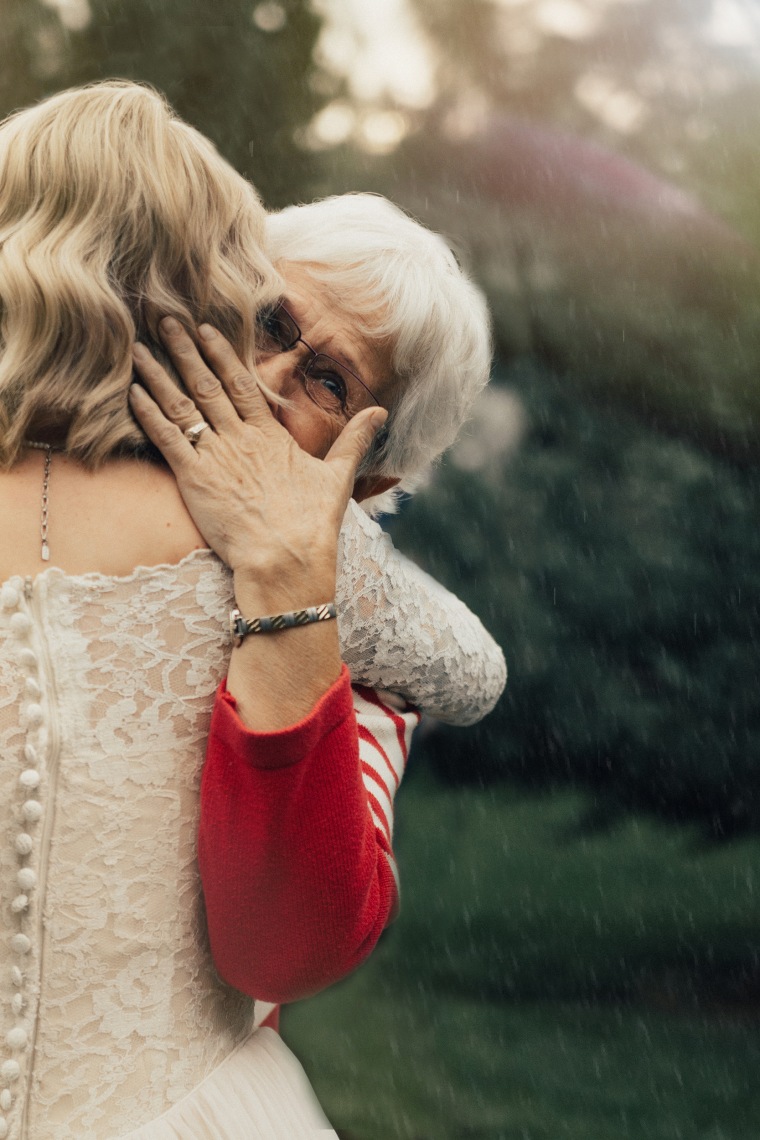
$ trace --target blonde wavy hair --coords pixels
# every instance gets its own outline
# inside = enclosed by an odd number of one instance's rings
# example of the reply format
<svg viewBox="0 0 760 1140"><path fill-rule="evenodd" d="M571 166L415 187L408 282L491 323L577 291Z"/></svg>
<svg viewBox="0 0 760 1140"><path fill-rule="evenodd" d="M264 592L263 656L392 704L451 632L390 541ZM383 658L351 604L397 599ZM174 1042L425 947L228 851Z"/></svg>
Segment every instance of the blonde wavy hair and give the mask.
<svg viewBox="0 0 760 1140"><path fill-rule="evenodd" d="M0 468L11 467L30 432L53 428L65 436L66 450L92 469L114 454L146 452L146 439L128 410L127 393L132 378L131 345L137 338L162 354L157 321L171 313L192 331L202 320L211 322L229 338L249 367L253 366L256 308L278 296L282 284L263 250L265 214L254 189L221 158L209 141L177 117L158 91L126 81L109 81L63 92L9 117L0 126Z"/></svg>

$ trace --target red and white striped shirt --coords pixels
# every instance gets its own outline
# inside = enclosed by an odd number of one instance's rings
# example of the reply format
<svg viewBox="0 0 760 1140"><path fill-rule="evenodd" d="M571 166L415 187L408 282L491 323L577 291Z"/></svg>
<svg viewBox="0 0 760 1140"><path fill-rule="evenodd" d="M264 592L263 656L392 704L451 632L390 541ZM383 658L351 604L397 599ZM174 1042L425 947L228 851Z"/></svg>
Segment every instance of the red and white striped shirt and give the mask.
<svg viewBox="0 0 760 1140"><path fill-rule="evenodd" d="M420 719L418 712L395 697L362 688L352 689L345 665L340 678L301 722L280 732L254 733L237 716L234 699L222 684L215 704L202 783L199 858L212 952L219 974L233 986L267 1003L289 1002L316 992L349 973L366 958L398 908L398 879L392 847L394 798L405 768L412 731Z"/></svg>

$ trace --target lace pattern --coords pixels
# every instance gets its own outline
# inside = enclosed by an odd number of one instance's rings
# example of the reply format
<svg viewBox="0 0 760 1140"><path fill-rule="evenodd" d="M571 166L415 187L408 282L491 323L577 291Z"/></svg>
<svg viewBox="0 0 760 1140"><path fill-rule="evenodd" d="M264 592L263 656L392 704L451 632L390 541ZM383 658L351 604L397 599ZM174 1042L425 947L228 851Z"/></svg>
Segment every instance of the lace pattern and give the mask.
<svg viewBox="0 0 760 1140"><path fill-rule="evenodd" d="M441 721L461 725L474 724L492 709L507 682L503 652L486 631L476 616L458 599L393 547L391 539L352 499L340 534L338 588L337 593L342 653L355 682L396 692Z"/></svg>
<svg viewBox="0 0 760 1140"><path fill-rule="evenodd" d="M225 623L232 600L230 574L209 551L200 551L174 566L148 568L116 580L95 574L73 577L51 567L33 582L14 577L0 591L0 892L4 932L0 949L0 1140L101 1140L146 1126L191 1092L251 1033L254 1003L219 982L208 954L195 856L199 779L213 697L231 647ZM502 656L470 613L410 563L397 560L377 525L355 511L343 529L340 632L345 658L358 681L391 689L451 719L476 719L499 694L503 676Z"/></svg>
<svg viewBox="0 0 760 1140"><path fill-rule="evenodd" d="M2 745L3 885L12 883L22 867L33 872L38 885L23 916L28 949L5 945L4 953L23 973L23 985L16 988L4 970L0 1000L5 1028L7 1070L0 1069L10 1109L4 1117L11 1135L65 1139L113 1135L156 1117L210 1073L251 1029L252 1002L218 982L206 947L195 855L199 777L213 696L229 650L222 620L229 604L229 579L222 567L209 557L186 560L183 566L116 581L89 576L73 579L50 569L27 591L22 580L11 581L0 621L0 741ZM14 839L20 825L17 784L33 734L41 816L29 829L32 850L20 855ZM41 692L37 702L27 698L30 676ZM19 1017L13 1007L19 991L25 1003Z"/></svg>

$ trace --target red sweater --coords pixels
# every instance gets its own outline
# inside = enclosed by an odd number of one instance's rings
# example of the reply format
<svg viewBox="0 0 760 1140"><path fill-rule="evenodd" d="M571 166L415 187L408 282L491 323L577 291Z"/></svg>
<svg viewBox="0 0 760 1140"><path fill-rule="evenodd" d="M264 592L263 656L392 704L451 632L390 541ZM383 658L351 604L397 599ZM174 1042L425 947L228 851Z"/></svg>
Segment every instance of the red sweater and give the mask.
<svg viewBox="0 0 760 1140"><path fill-rule="evenodd" d="M353 692L345 665L340 678L301 722L282 731L261 734L247 729L238 717L234 698L220 685L211 723L206 762L202 778L199 859L213 960L221 977L237 988L262 1001L288 1002L313 994L349 973L368 956L397 907L397 881L391 845L394 796L406 762L409 739L420 716L408 706L399 713L366 688Z"/></svg>

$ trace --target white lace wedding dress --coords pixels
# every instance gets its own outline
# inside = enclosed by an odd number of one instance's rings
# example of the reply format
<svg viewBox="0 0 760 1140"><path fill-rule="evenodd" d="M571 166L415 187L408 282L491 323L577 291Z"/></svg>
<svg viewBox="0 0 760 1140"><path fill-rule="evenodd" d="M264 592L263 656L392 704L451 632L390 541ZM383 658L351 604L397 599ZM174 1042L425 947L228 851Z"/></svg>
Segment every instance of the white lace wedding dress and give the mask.
<svg viewBox="0 0 760 1140"><path fill-rule="evenodd" d="M3 931L0 955L0 1140L297 1140L328 1128L296 1059L272 1030L257 1028L267 1011L219 981L208 953L195 855L200 772L215 689L225 670L231 641L225 631L231 600L230 574L209 551L198 551L174 566L140 568L126 578L67 574L53 567L33 579L11 578L0 590L0 877ZM500 693L505 675L501 654L469 611L390 548L377 526L352 507L343 530L339 599L342 652L357 679L404 693L431 710L463 723L484 714Z"/></svg>

